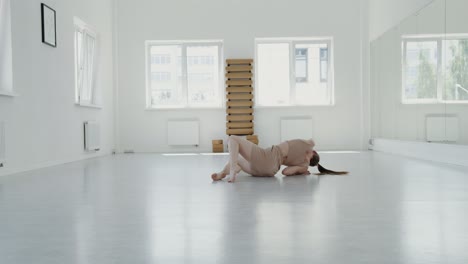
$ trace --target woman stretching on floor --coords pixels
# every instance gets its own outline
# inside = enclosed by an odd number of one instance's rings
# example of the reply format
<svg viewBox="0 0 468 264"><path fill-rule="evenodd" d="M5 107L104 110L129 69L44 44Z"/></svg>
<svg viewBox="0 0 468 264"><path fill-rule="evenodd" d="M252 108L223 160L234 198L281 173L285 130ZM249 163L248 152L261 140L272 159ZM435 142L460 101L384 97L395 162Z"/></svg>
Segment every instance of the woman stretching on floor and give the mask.
<svg viewBox="0 0 468 264"><path fill-rule="evenodd" d="M215 181L221 180L229 175L228 182L234 182L238 173L242 170L247 173L256 176L272 177L280 170L280 166L283 165L289 166L282 171L284 176L305 175L311 175L308 170L309 166L318 166L319 175L327 174L334 175L340 175L349 173L347 172L337 172L326 169L319 164L320 158L317 152L312 149L315 145L314 140L303 140L297 139L284 142L266 149L261 148L249 141L239 136L230 136L228 143L230 157L229 161L221 172L212 174L211 178Z"/></svg>

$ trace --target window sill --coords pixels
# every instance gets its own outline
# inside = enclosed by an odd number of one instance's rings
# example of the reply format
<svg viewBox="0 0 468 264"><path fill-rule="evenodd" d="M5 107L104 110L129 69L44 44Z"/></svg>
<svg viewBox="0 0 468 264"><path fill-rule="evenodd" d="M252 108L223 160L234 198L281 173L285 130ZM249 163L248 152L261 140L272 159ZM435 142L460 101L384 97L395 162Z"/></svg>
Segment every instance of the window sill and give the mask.
<svg viewBox="0 0 468 264"><path fill-rule="evenodd" d="M325 104L321 105L304 105L286 106L255 106L252 108L257 109L296 109L302 109L306 108L307 109L321 107L333 107L336 105L334 104Z"/></svg>
<svg viewBox="0 0 468 264"><path fill-rule="evenodd" d="M203 110L203 111L210 110L225 110L225 107L198 107L200 108L192 107L178 107L170 108L172 107L164 108L147 107L146 106L145 111L186 111Z"/></svg>
<svg viewBox="0 0 468 264"><path fill-rule="evenodd" d="M76 106L88 108L99 109L103 109L103 106L102 105L90 104L75 103Z"/></svg>
<svg viewBox="0 0 468 264"><path fill-rule="evenodd" d="M468 105L468 101L459 101L461 102L453 101L447 101L427 102L421 101L423 102L401 102L402 105L408 106L427 105L435 106L454 105Z"/></svg>
<svg viewBox="0 0 468 264"><path fill-rule="evenodd" d="M0 90L0 96L9 97L17 97L20 95L13 92L9 91L4 91Z"/></svg>

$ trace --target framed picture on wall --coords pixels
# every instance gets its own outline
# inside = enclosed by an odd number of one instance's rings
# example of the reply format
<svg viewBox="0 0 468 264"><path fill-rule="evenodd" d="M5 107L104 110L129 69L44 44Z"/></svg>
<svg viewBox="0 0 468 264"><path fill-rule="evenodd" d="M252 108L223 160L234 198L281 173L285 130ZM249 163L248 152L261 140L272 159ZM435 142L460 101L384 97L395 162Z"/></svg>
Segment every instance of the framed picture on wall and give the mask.
<svg viewBox="0 0 468 264"><path fill-rule="evenodd" d="M56 11L43 3L41 5L42 33L42 42L53 47L57 47L56 36Z"/></svg>

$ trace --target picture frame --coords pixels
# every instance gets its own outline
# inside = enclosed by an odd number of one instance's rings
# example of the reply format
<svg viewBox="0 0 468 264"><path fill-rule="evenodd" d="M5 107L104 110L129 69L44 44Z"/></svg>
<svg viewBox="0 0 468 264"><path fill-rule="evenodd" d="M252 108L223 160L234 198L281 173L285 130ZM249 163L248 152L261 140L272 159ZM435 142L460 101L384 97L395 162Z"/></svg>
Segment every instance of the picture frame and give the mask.
<svg viewBox="0 0 468 264"><path fill-rule="evenodd" d="M52 47L57 47L56 30L56 11L50 7L43 3L41 3L41 14L42 36L42 42Z"/></svg>

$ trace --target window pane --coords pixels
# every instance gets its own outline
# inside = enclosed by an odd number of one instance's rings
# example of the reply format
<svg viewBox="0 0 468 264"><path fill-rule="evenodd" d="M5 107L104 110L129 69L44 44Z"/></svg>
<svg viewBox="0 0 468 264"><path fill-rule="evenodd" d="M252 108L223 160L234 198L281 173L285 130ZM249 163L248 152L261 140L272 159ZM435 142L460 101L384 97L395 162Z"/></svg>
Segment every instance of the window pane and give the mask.
<svg viewBox="0 0 468 264"><path fill-rule="evenodd" d="M88 46L87 44L88 52L87 56L88 60L88 67L86 70L88 71L87 78L88 76L87 81L88 83L86 88L87 88L85 100L90 102L92 101L93 93L94 72L94 63L96 43L95 38L88 35L87 38Z"/></svg>
<svg viewBox="0 0 468 264"><path fill-rule="evenodd" d="M172 45L170 46L152 46L150 49L150 56L151 60L150 69L150 95L151 105L156 106L183 106L185 103L185 96L183 90L183 81L181 60L179 59L182 55L182 50L180 45Z"/></svg>
<svg viewBox="0 0 468 264"><path fill-rule="evenodd" d="M86 56L85 62L84 73L84 77L82 89L80 96L80 101L88 103L91 103L92 101L93 92L92 92L94 72L95 40L92 36L86 35L86 52L85 56Z"/></svg>
<svg viewBox="0 0 468 264"><path fill-rule="evenodd" d="M308 55L308 50L306 49L300 48L296 48L296 53L295 51L296 56L295 58L296 66L295 70L296 74L296 83L300 83L307 82L308 76L308 59L307 61Z"/></svg>
<svg viewBox="0 0 468 264"><path fill-rule="evenodd" d="M301 54L307 54L304 58L307 72L306 74L307 78L300 82L296 82L296 104L301 105L305 105L330 104L330 94L331 94L328 83L328 44L324 43L315 43L313 44L299 44L295 45L296 55L296 81L298 70L297 66L298 54L298 50L302 50ZM303 71L303 69L299 69L299 73Z"/></svg>
<svg viewBox="0 0 468 264"><path fill-rule="evenodd" d="M220 90L219 55L219 50L218 46L189 46L187 49L187 76L189 106L219 106L221 102L220 97Z"/></svg>
<svg viewBox="0 0 468 264"><path fill-rule="evenodd" d="M329 62L328 55L328 47L324 48L320 48L320 78L321 82L328 82L328 60Z"/></svg>
<svg viewBox="0 0 468 264"><path fill-rule="evenodd" d="M82 89L83 75L83 33L79 30L75 31L75 59L76 81L76 88L75 86L76 98L77 102L79 102L80 89L81 90Z"/></svg>
<svg viewBox="0 0 468 264"><path fill-rule="evenodd" d="M444 41L445 61L445 75L446 77L444 99L447 100L463 101L468 100L468 40L464 39L459 40L448 40Z"/></svg>
<svg viewBox="0 0 468 264"><path fill-rule="evenodd" d="M437 63L438 59L437 46L437 41L419 41L417 42L406 42L405 67L405 83L404 81L405 89L404 94L406 99L437 99Z"/></svg>
<svg viewBox="0 0 468 264"><path fill-rule="evenodd" d="M258 104L265 106L274 106L289 105L290 101L290 54L289 50L290 48L288 43L276 43L274 44L258 44L257 48L258 68L257 76L258 80Z"/></svg>
<svg viewBox="0 0 468 264"><path fill-rule="evenodd" d="M76 42L77 48L77 63L79 67L77 67L81 70L82 70L83 64L83 33L79 31L77 31L76 34L76 38L77 44Z"/></svg>
<svg viewBox="0 0 468 264"><path fill-rule="evenodd" d="M154 64L170 64L171 62L170 55L168 54L155 54L151 56L151 63Z"/></svg>

